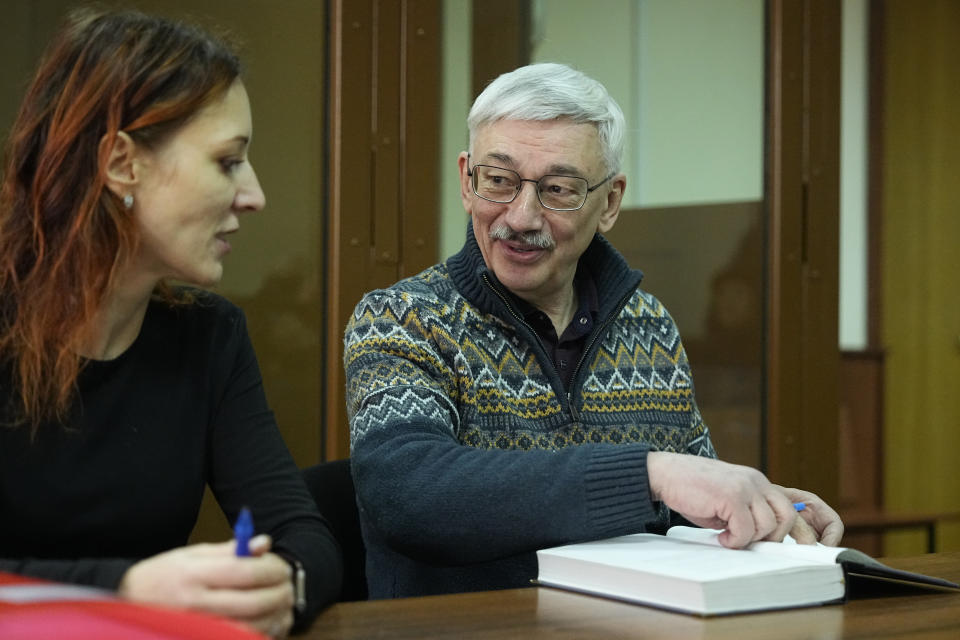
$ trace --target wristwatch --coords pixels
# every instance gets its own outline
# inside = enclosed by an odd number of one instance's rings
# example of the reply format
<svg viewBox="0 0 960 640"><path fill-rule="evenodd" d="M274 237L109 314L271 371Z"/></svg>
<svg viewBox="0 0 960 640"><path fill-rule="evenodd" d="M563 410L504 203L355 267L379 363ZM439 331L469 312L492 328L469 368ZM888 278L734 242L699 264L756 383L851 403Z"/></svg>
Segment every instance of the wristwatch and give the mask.
<svg viewBox="0 0 960 640"><path fill-rule="evenodd" d="M291 577L294 594L294 607L295 616L298 616L306 610L307 601L306 590L306 571L299 559L286 554L279 554L290 564L293 571Z"/></svg>
<svg viewBox="0 0 960 640"><path fill-rule="evenodd" d="M293 582L295 600L294 607L296 614L302 614L306 609L306 572L301 562L297 559L293 559L293 564L294 570L292 578Z"/></svg>

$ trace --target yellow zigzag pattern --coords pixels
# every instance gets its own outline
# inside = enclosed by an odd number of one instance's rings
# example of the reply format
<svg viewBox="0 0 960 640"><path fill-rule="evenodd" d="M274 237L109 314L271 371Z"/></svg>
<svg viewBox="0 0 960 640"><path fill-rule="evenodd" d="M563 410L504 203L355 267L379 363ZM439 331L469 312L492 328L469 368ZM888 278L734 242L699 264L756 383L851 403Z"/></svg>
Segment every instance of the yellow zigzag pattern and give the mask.
<svg viewBox="0 0 960 640"><path fill-rule="evenodd" d="M552 450L587 443L646 443L660 450L689 451L701 439L709 449L706 430L696 411L685 352L664 308L646 295L637 295L623 312L622 334L609 343L602 342L594 355L584 387L575 396L582 415L593 416L591 423L555 427L564 409L532 349L513 341L511 328L498 329L499 319L483 314L465 299L451 305L423 292L401 291L378 299L358 311L347 330L348 397L358 403L372 392L398 386L414 386L445 395L460 409L463 422L458 437L463 444L480 448ZM373 413L364 415L364 429L402 419L401 415L381 416ZM433 277L447 278L431 272L415 278L418 289ZM503 430L502 425L525 423L530 428L523 430Z"/></svg>
<svg viewBox="0 0 960 640"><path fill-rule="evenodd" d="M683 351L679 346L679 341L672 352L667 350L659 343L653 344L650 352L645 351L639 343L635 344L631 353L623 343L619 344L615 354L612 354L604 349L599 349L593 365L594 369L610 368L615 369L633 369L644 366L665 366L669 364L675 366L686 362Z"/></svg>

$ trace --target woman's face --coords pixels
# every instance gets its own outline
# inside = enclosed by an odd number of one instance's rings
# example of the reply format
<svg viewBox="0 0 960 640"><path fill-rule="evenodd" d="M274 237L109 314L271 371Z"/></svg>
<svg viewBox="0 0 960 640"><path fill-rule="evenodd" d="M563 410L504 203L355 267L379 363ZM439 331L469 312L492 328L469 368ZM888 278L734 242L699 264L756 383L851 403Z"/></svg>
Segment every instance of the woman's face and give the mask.
<svg viewBox="0 0 960 640"><path fill-rule="evenodd" d="M221 98L205 106L157 148L143 151L137 157L139 180L134 191L134 213L139 225L141 241L135 267L151 279L172 278L208 287L220 281L223 270L222 260L231 249L228 236L239 229L239 214L259 210L265 205L265 198L247 154L252 134L251 110L243 83L237 79Z"/></svg>

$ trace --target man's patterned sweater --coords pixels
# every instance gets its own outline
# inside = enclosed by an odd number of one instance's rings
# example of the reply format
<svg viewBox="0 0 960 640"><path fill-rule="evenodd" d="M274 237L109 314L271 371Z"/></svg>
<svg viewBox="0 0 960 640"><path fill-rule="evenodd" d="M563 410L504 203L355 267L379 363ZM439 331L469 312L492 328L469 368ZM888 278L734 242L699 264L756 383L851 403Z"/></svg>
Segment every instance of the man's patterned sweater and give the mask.
<svg viewBox="0 0 960 640"><path fill-rule="evenodd" d="M514 309L502 285L486 267L470 228L465 246L457 255L389 288L368 293L356 307L345 333L345 360L353 471L367 552L367 575L372 599L523 586L537 576L535 550L551 546L637 532L664 525L669 513L650 500L645 455L652 449L716 457L709 435L696 406L689 365L674 322L656 298L638 288L642 276L599 234L581 258L596 282L601 312L567 393L539 338Z"/></svg>

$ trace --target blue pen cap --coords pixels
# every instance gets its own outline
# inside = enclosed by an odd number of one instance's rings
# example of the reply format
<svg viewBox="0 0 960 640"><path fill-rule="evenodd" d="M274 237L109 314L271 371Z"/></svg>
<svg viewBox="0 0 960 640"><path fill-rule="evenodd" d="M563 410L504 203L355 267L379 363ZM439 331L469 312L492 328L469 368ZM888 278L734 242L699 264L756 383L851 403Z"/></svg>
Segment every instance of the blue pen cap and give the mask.
<svg viewBox="0 0 960 640"><path fill-rule="evenodd" d="M250 555L249 543L254 534L254 526L251 512L248 507L243 507L238 516L234 528L234 534L236 541L236 556L241 557L245 557Z"/></svg>

